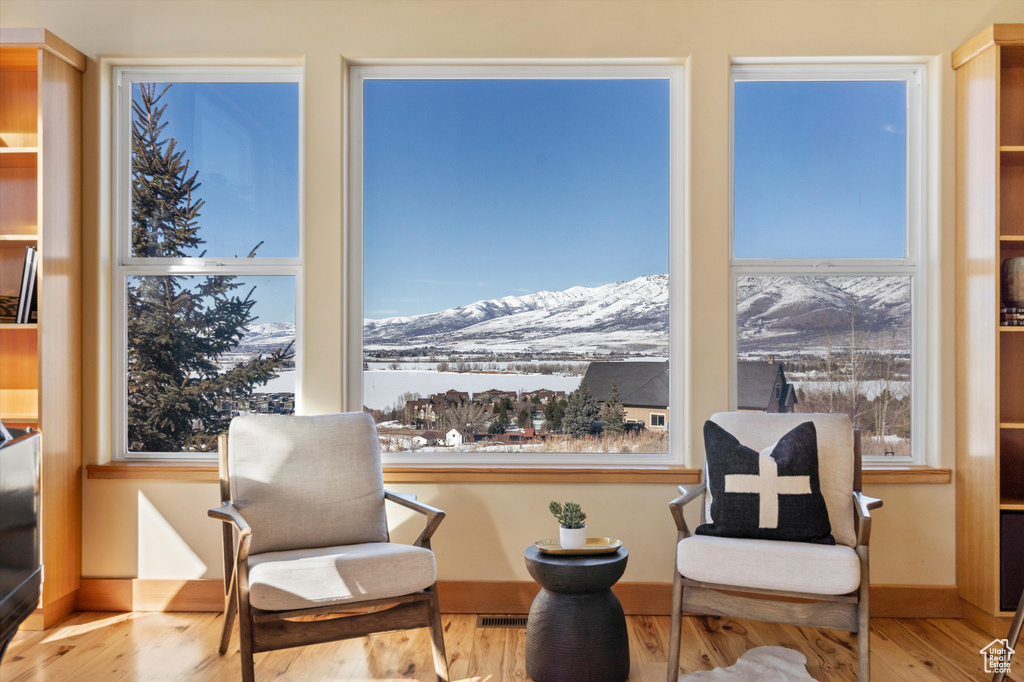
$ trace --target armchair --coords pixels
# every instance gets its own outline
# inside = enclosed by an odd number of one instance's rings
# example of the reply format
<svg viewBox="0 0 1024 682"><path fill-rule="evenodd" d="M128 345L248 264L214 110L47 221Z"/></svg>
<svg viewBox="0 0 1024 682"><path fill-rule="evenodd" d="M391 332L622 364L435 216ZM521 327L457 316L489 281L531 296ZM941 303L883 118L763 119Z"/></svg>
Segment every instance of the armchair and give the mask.
<svg viewBox="0 0 1024 682"><path fill-rule="evenodd" d="M219 652L226 653L235 619L238 615L243 681L254 682L254 653L358 637L396 630L430 627L436 679L447 682L448 672L436 587L436 569L429 541L446 514L409 496L384 491L378 440L373 420L363 412L312 417L261 415L234 418L228 435L220 437L220 480L222 504L208 515L223 522L225 616ZM425 515L425 528L411 546L390 543L385 512L385 500ZM338 615L329 619L300 619L325 614Z"/></svg>
<svg viewBox="0 0 1024 682"><path fill-rule="evenodd" d="M669 504L678 532L674 572L672 618L667 680L675 682L679 674L681 619L683 611L808 626L844 629L858 635L858 678L869 681L869 545L872 509L880 507L883 501L861 494L861 434L854 431L847 415L807 414L717 413L710 419L737 437L742 444L760 451L802 422L814 421L818 436L819 476L836 545L692 535L683 514L684 507L695 500L702 499L701 522L705 523L711 507L706 484L679 489L681 495Z"/></svg>

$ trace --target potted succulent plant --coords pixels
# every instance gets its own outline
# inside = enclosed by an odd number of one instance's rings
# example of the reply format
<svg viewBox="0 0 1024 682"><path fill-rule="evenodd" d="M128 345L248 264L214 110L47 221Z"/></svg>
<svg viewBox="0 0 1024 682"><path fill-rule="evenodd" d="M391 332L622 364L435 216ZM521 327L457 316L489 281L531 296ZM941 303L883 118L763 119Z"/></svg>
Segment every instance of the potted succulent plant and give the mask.
<svg viewBox="0 0 1024 682"><path fill-rule="evenodd" d="M586 546L587 541L585 520L586 516L577 502L567 502L563 505L551 500L548 508L559 522L559 539L561 547L565 549L580 549Z"/></svg>

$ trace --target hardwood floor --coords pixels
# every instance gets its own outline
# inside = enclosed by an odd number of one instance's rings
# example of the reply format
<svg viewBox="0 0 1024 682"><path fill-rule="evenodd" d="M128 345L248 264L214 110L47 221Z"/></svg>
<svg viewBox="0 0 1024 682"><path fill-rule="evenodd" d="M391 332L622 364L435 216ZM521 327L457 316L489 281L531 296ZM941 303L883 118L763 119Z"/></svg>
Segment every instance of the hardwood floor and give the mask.
<svg viewBox="0 0 1024 682"><path fill-rule="evenodd" d="M52 630L17 634L0 666L2 682L57 681L232 681L240 679L237 630L227 656L217 655L221 618L220 614L139 612L119 613L76 613ZM856 644L848 633L730 619L686 617L684 623L681 669L686 672L730 665L747 649L762 645L782 645L799 650L807 657L809 673L817 680L856 680ZM258 680L434 680L427 630L419 630L256 655L256 672ZM872 621L872 677L874 681L901 680L926 682L986 679L979 650L990 639L961 620L876 619ZM525 679L525 629L476 629L476 616L454 615L444 617L452 681L463 682L499 682ZM664 682L670 622L668 617L628 616L632 682ZM1018 673L1006 679L1024 679Z"/></svg>

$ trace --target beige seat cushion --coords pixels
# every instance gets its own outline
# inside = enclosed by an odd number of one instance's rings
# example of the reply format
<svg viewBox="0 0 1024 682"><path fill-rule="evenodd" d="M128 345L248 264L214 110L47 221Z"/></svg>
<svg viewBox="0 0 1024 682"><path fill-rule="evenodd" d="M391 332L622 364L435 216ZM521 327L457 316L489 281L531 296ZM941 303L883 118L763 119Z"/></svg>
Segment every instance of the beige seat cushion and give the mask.
<svg viewBox="0 0 1024 682"><path fill-rule="evenodd" d="M366 413L344 413L323 416L251 415L235 417L230 424L228 456L232 500L253 530L251 549L252 554L318 547L389 541L378 439L373 419Z"/></svg>
<svg viewBox="0 0 1024 682"><path fill-rule="evenodd" d="M759 452L772 445L793 428L807 421L813 421L817 434L820 490L827 506L833 536L837 545L856 546L856 539L852 501L854 457L852 423L846 414L788 413L782 414L734 412L712 414L711 420L737 438L741 444ZM706 498L706 512L710 520L710 491Z"/></svg>
<svg viewBox="0 0 1024 682"><path fill-rule="evenodd" d="M249 556L250 603L253 607L272 611L294 610L392 597L414 593L432 585L436 579L434 555L431 551L420 547L388 543L366 543L315 549L272 552Z"/></svg>
<svg viewBox="0 0 1024 682"><path fill-rule="evenodd" d="M692 536L679 541L677 549L677 567L682 576L696 581L741 587L832 595L847 594L858 589L860 581L860 568L859 557L854 549L843 545L821 545L810 543L713 537L709 536Z"/></svg>

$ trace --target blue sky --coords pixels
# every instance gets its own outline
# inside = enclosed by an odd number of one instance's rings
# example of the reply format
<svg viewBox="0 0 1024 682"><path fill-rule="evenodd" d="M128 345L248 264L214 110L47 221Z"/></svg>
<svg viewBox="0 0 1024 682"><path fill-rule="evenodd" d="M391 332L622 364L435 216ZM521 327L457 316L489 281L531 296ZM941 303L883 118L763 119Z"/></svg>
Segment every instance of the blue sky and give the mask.
<svg viewBox="0 0 1024 682"><path fill-rule="evenodd" d="M667 80L447 80L417 81L369 80L364 88L364 316L371 318L428 313L481 300L581 285L592 286L668 271L669 86Z"/></svg>
<svg viewBox="0 0 1024 682"><path fill-rule="evenodd" d="M905 256L906 168L906 91L904 82L737 82L735 88L734 151L734 202L735 256L741 258L901 258Z"/></svg>
<svg viewBox="0 0 1024 682"><path fill-rule="evenodd" d="M296 257L298 253L298 143L299 86L295 83L174 83L159 102L168 106L161 121L167 123L162 136L177 140L176 150L185 152L191 171L198 171L198 197L206 201L199 214L200 234L206 241L193 255L206 251L208 257L244 257L262 240L256 255L264 257ZM294 277L253 277L250 284L257 284L253 314L260 316L256 323L295 320ZM138 97L138 84L134 85L133 96Z"/></svg>

